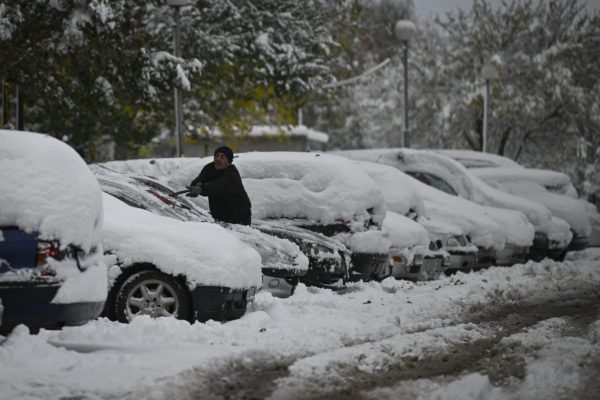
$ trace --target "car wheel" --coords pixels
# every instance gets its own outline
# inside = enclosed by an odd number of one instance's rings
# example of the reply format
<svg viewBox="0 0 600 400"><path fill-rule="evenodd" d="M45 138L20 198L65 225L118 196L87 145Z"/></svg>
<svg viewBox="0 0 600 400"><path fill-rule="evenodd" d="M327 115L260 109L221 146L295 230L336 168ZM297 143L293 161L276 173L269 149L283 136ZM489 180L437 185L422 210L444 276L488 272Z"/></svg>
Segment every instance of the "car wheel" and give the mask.
<svg viewBox="0 0 600 400"><path fill-rule="evenodd" d="M178 281L172 277L156 271L142 271L134 274L124 281L118 292L116 299L116 316L118 321L123 322L129 322L139 315L147 315L153 318L173 316L179 319L183 319L190 320L190 308L187 294Z"/></svg>

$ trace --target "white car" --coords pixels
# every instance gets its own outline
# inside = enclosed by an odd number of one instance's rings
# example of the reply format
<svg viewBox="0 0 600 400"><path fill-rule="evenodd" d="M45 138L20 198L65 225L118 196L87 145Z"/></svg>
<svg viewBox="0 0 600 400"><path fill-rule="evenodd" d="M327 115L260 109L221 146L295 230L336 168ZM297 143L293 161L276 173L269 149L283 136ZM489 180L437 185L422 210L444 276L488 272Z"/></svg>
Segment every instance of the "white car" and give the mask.
<svg viewBox="0 0 600 400"><path fill-rule="evenodd" d="M110 195L104 194L105 223L102 232L102 241L105 251L115 257L109 268L109 291L103 315L110 319L127 322L140 315L155 317L169 316L189 321L228 320L241 317L246 311L247 304L253 301L255 292L262 284L261 257L254 249L217 224L194 222L186 222L162 216L130 206Z"/></svg>
<svg viewBox="0 0 600 400"><path fill-rule="evenodd" d="M464 150L449 150L440 152L451 157L466 167L470 173L501 191L540 203L549 209L554 217L566 221L572 232L572 240L567 241L568 247L560 253L562 258L567 250L581 250L588 245L592 231L591 221L598 221L597 211L593 205L580 199L568 176L562 173L555 171L530 168L526 168L505 157L497 155ZM564 237L552 238L552 235L557 236L555 232L550 232L551 242L564 241Z"/></svg>
<svg viewBox="0 0 600 400"><path fill-rule="evenodd" d="M79 325L97 317L102 310L107 294L106 266L100 239L103 217L101 190L98 183L76 151L66 144L48 135L27 132L0 130L0 232L0 296L4 308L0 332L7 333L20 323L35 331L44 328L59 328L66 325Z"/></svg>
<svg viewBox="0 0 600 400"><path fill-rule="evenodd" d="M525 260L533 243L534 229L523 213L509 209L480 205L466 199L455 196L445 196L439 185L434 188L419 188L420 195L431 203L429 214L438 213L435 217L442 220L450 215L455 214L448 222L458 224L470 221L460 228L469 229L478 226L474 233L470 235L472 240L480 249L480 263L492 256L484 250L492 247L496 254L496 263L503 265L511 265ZM434 164L431 157L426 157L428 152L410 149L366 149L341 151L335 153L352 159L368 161L384 164L394 167L412 176L411 172L429 170L433 166L438 169L443 170L439 163ZM447 159L448 158L431 153L434 157ZM499 192L503 197L508 195ZM458 164L452 160L448 159L452 163ZM450 203L455 206L449 208Z"/></svg>

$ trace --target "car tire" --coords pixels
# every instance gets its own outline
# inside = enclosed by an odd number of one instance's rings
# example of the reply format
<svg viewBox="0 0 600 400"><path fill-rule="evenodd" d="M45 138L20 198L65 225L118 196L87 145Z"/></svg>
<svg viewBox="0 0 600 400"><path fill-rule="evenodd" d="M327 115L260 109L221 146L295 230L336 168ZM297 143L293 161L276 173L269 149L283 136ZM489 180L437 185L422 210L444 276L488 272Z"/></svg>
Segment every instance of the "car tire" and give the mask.
<svg viewBox="0 0 600 400"><path fill-rule="evenodd" d="M187 292L175 278L157 271L150 271L146 270L135 273L125 280L117 292L115 304L116 319L121 322L127 323L140 315L147 315L153 318L164 316L170 316L190 321L191 308Z"/></svg>

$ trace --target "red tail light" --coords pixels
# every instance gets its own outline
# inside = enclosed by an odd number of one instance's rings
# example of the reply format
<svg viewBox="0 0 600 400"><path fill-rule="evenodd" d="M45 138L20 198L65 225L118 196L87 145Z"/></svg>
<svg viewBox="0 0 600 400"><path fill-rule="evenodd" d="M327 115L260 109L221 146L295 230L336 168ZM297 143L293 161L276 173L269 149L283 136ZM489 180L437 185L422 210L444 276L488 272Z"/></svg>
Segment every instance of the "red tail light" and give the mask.
<svg viewBox="0 0 600 400"><path fill-rule="evenodd" d="M56 244L49 242L38 241L37 256L37 265L39 266L46 263L46 260L49 256L54 258L58 257L60 253L58 248Z"/></svg>

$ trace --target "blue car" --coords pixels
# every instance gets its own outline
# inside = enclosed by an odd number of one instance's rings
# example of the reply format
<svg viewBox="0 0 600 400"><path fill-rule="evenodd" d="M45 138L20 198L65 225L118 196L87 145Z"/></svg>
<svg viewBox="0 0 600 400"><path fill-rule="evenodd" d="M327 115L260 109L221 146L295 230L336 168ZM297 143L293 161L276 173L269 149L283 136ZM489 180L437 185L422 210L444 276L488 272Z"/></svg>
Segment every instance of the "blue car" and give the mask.
<svg viewBox="0 0 600 400"><path fill-rule="evenodd" d="M101 191L97 182L79 155L66 144L49 136L28 132L0 130L0 191L0 303L2 307L0 334L5 335L21 323L35 333L41 328L58 328L68 325L79 325L97 317L101 313L106 297L107 272L100 240L103 215Z"/></svg>

